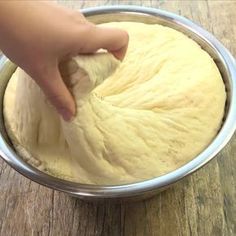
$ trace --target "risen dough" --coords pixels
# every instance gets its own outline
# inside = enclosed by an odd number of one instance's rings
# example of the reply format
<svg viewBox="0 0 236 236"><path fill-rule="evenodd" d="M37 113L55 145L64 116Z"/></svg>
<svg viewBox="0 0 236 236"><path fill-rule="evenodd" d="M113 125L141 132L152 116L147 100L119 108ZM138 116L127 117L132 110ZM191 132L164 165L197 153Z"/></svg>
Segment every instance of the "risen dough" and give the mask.
<svg viewBox="0 0 236 236"><path fill-rule="evenodd" d="M62 120L50 105L38 87L22 70L18 69L11 78L6 91L4 102L4 112L6 127L16 149L28 162L47 172L59 177L84 183L109 184L117 184L133 182L158 176L173 170L192 159L198 154L212 141L220 127L223 116L226 96L224 84L220 74L214 62L206 52L201 49L199 45L181 33L167 27L126 22L124 23L110 23L105 25L123 28L129 32L130 42L126 58L121 64L112 56L105 53L101 53L91 56L79 56L62 66L61 71L77 102L77 115L71 122L67 123Z"/></svg>

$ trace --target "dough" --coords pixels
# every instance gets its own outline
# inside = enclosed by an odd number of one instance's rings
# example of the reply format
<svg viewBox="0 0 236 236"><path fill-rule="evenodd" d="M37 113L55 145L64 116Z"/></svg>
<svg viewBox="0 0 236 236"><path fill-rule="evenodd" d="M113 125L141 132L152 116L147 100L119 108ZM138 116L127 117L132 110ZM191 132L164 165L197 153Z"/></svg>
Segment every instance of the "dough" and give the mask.
<svg viewBox="0 0 236 236"><path fill-rule="evenodd" d="M10 80L6 90L4 101L4 114L7 131L17 151L29 163L46 172L58 177L82 183L97 184L119 184L135 182L159 176L174 170L192 159L208 146L219 130L223 118L226 96L224 84L218 69L213 60L198 44L178 31L159 25L149 25L140 23L122 22L114 22L103 25L124 28L129 32L130 40L127 56L121 64L110 54L101 52L93 55L81 55L61 65L61 74L74 96L77 104L77 116L70 122L64 122L49 103L42 92L35 83L25 72L18 68Z"/></svg>

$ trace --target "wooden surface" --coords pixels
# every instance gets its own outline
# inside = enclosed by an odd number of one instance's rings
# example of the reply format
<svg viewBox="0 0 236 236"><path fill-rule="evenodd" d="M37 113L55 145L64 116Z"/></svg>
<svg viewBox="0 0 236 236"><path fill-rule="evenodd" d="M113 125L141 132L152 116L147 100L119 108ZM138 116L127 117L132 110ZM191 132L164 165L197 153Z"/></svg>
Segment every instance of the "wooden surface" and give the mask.
<svg viewBox="0 0 236 236"><path fill-rule="evenodd" d="M78 235L107 235L111 236L122 235L157 235L170 236L174 235L227 236L236 235L236 138L234 137L226 148L209 164L193 175L184 179L171 188L152 199L140 202L113 205L109 203L104 204L86 203L53 190L48 189L30 181L13 170L4 162L0 161L0 236L47 235L51 236ZM186 0L174 1L152 0L122 1L116 0L112 1L106 0L102 1L90 0L78 1L58 1L62 4L75 8L80 8L98 5L121 4L135 4L164 9L177 13L192 19L211 32L227 46L235 57L236 55L236 1L219 1L215 0L209 1Z"/></svg>

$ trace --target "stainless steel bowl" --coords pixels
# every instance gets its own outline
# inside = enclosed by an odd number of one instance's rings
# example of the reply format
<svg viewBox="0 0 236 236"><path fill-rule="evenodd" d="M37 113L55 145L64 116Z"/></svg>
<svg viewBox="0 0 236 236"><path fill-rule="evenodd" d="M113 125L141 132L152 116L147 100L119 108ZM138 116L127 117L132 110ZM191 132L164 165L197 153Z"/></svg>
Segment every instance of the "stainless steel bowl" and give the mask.
<svg viewBox="0 0 236 236"><path fill-rule="evenodd" d="M3 119L2 108L0 112L0 154L7 163L20 173L32 180L53 189L59 190L80 198L91 200L106 199L128 199L145 198L161 191L182 178L192 173L210 161L226 144L232 136L236 127L236 67L235 60L224 46L212 35L199 26L183 17L164 11L150 8L131 6L110 6L106 7L99 7L81 10L90 21L97 23L103 23L113 21L127 21L144 22L150 24L158 23L181 31L193 39L200 44L202 48L208 52L214 59L223 77L227 92L227 101L224 120L222 127L218 134L209 146L201 153L191 161L174 171L165 175L148 180L136 183L124 185L110 186L103 186L80 184L62 180L46 174L40 171L26 163L22 159L15 151L11 143L6 134ZM3 56L0 60L0 99L2 107L4 93L7 83L16 67Z"/></svg>

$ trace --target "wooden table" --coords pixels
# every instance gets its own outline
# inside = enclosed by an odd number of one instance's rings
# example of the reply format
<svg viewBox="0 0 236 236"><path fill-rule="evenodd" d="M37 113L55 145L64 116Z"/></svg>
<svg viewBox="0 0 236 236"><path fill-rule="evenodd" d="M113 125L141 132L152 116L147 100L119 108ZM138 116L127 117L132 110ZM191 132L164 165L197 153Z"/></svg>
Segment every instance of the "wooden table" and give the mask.
<svg viewBox="0 0 236 236"><path fill-rule="evenodd" d="M107 235L111 236L122 235L136 235L147 236L151 235L172 236L180 235L219 236L224 236L236 235L236 150L236 141L235 136L224 150L209 164L193 175L184 179L168 190L149 200L139 202L113 205L109 203L103 204L87 203L39 185L25 178L12 169L4 162L0 160L0 236L8 236L47 235L51 236L68 235ZM58 2L73 8L80 8L98 5L125 4L135 4L168 10L185 16L195 21L211 32L236 56L236 0L220 1L214 0L210 1L168 0L138 0L134 1L116 0L87 0L65 1Z"/></svg>

